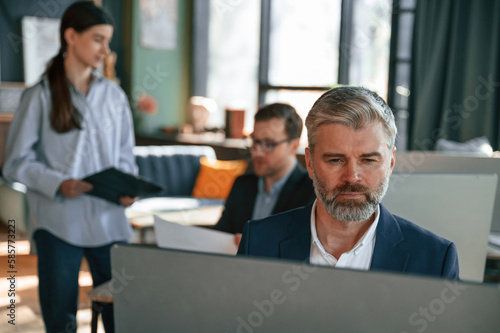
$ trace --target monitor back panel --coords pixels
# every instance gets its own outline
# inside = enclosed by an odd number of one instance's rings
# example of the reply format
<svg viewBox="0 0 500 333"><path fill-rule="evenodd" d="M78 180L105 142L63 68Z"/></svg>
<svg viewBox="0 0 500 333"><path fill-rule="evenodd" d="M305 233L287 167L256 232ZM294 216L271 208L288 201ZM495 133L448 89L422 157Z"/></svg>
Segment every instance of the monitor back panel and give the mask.
<svg viewBox="0 0 500 333"><path fill-rule="evenodd" d="M497 177L494 173L490 175L458 174L404 173L393 173L391 177L389 187L382 203L391 213L407 219L432 232L455 243L458 251L461 279L479 282L483 281L489 235L494 204L495 193L497 189Z"/></svg>
<svg viewBox="0 0 500 333"><path fill-rule="evenodd" d="M130 245L115 245L112 249L112 260L115 322L117 332L340 332L476 332L496 332L500 326L500 294L498 286L476 284L413 276L407 276L377 272L365 272L313 266L296 262L197 253Z"/></svg>
<svg viewBox="0 0 500 333"><path fill-rule="evenodd" d="M407 173L457 173L462 174L466 173L479 174L497 174L498 178L497 182L500 182L500 158L453 155L447 155L442 153L432 152L417 151L413 152L396 153L396 158L395 171ZM496 190L494 210L491 227L491 231L500 232L500 185L498 185Z"/></svg>

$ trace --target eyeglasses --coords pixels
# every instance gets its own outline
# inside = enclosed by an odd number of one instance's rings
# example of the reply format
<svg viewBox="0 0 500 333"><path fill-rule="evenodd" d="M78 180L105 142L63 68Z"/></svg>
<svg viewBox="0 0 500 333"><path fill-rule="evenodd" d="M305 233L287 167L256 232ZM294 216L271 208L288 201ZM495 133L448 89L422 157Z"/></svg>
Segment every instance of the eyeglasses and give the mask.
<svg viewBox="0 0 500 333"><path fill-rule="evenodd" d="M255 151L259 146L259 148L262 152L267 154L268 153L272 152L275 148L277 146L283 143L291 141L292 140L288 138L275 142L268 140L258 140L250 138L249 137L248 148L253 151Z"/></svg>

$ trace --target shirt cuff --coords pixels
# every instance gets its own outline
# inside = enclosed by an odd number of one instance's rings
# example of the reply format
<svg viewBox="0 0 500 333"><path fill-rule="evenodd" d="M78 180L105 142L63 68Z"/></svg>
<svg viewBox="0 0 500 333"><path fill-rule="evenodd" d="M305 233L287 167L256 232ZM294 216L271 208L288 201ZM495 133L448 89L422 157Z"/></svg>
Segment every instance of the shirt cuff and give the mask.
<svg viewBox="0 0 500 333"><path fill-rule="evenodd" d="M41 177L40 176L38 190L50 198L55 199L58 192L60 186L63 181L69 178L69 177L65 175L55 171L50 171L52 172L48 172Z"/></svg>

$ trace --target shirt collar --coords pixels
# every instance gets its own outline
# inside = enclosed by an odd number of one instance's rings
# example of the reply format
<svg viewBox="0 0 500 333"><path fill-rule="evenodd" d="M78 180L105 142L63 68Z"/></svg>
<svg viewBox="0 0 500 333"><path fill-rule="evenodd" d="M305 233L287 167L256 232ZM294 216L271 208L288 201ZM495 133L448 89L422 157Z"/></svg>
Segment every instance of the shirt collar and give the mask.
<svg viewBox="0 0 500 333"><path fill-rule="evenodd" d="M293 172L296 166L297 160L295 160L292 168L281 178L272 185L270 189L269 195L276 194L274 193L279 193ZM259 177L258 182L258 192L261 193L268 194L265 190L265 182L263 177Z"/></svg>
<svg viewBox="0 0 500 333"><path fill-rule="evenodd" d="M91 72L91 79L89 87L88 95L92 89L94 85L100 83L104 78L102 74L98 71L94 69L92 69ZM68 85L71 93L79 94L83 96L83 94L73 86L71 82L68 79Z"/></svg>
<svg viewBox="0 0 500 333"><path fill-rule="evenodd" d="M380 213L380 208L378 205L375 214L375 219L369 228L356 244L348 253L354 252L355 254L365 246L371 246L375 239L376 233L376 229L379 221ZM313 204L311 212L311 226L310 224L312 238L311 241L314 246L324 255L329 254L325 250L319 239L317 235L317 231L315 225L316 218L315 217L315 213L318 199L316 199Z"/></svg>

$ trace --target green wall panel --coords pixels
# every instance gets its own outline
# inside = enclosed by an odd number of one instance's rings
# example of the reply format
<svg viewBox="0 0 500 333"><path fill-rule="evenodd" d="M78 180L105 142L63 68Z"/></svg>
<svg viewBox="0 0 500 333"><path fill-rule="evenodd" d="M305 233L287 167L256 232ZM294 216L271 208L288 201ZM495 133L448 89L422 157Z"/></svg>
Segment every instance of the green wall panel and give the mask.
<svg viewBox="0 0 500 333"><path fill-rule="evenodd" d="M157 99L159 111L156 115L145 117L138 131L143 134L156 131L166 126L181 126L185 121L185 112L190 90L191 39L192 11L192 1L178 1L177 40L177 47L172 50L159 50L141 46L140 38L140 21L139 0L132 0L131 59L131 78L129 90L132 101L141 93L148 93Z"/></svg>

